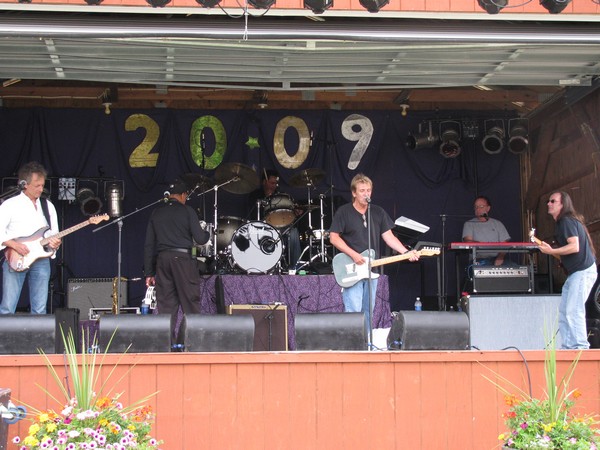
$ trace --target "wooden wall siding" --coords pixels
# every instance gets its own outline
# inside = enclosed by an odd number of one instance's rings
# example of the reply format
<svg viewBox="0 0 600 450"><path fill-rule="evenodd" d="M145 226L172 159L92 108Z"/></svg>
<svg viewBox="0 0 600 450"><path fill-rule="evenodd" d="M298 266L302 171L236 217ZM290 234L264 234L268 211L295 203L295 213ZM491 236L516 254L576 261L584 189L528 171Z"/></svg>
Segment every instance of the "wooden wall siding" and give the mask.
<svg viewBox="0 0 600 450"><path fill-rule="evenodd" d="M446 12L487 14L478 5L477 0L391 0L387 6L383 7L381 11L429 12L433 13ZM561 14L600 14L600 7L591 0L577 0L570 3ZM93 7L97 11L101 11L103 6L142 6L146 8L152 8L143 0L104 0L101 5ZM509 13L549 14L542 6L536 1L532 1L521 7L510 8ZM335 0L331 10L354 10L365 11L365 8L360 5L359 0ZM200 12L202 9L195 0L174 0L162 10L167 11L174 8L197 8ZM274 9L303 9L303 0L277 0ZM80 5L85 4L84 0L34 0L34 4ZM239 3L235 0L223 0L220 5L226 8L239 8ZM0 3L14 3L14 0L0 0ZM506 12L501 12L499 18Z"/></svg>
<svg viewBox="0 0 600 450"><path fill-rule="evenodd" d="M493 377L497 372L522 388L527 388L525 365L517 352L326 352L175 354L131 354L119 361L120 355L107 355L102 373L102 379L107 377L112 365L120 362L110 384L123 394L122 400L127 404L155 391L160 391L150 403L158 414L152 435L165 441L162 449L282 449L367 448L387 449L420 448L459 450L496 449L498 434L504 430L501 416L506 410L501 393L483 375ZM0 387L11 389L15 404L28 404L40 408L57 407L36 384L58 396L58 391L41 358L36 355L0 356ZM584 393L578 401L578 411L597 414L600 410L600 350L590 350L583 353L571 385ZM531 374L534 395L541 396L544 390L543 352L524 352ZM576 353L571 351L558 351L559 374L566 370ZM23 421L9 427L9 437L26 434L29 422ZM57 368L63 365L62 356L50 356Z"/></svg>

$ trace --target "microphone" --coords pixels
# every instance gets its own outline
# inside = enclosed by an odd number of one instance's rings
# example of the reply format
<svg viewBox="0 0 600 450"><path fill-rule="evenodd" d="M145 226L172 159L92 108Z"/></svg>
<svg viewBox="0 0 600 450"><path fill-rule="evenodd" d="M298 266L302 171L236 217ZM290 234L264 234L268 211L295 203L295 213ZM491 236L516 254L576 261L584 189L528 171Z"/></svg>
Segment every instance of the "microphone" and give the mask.
<svg viewBox="0 0 600 450"><path fill-rule="evenodd" d="M487 220L488 222L489 218L487 213L483 213L480 217L485 219L486 222Z"/></svg>
<svg viewBox="0 0 600 450"><path fill-rule="evenodd" d="M27 181L25 180L20 180L18 184L19 191L20 190L25 190L27 183Z"/></svg>
<svg viewBox="0 0 600 450"><path fill-rule="evenodd" d="M168 199L171 194L170 191L166 191L163 193L163 197L166 199Z"/></svg>
<svg viewBox="0 0 600 450"><path fill-rule="evenodd" d="M260 239L259 243L261 251L265 254L270 254L274 253L275 249L275 240L269 237L265 237L265 238Z"/></svg>
<svg viewBox="0 0 600 450"><path fill-rule="evenodd" d="M364 199L367 203L371 203L371 201L370 197L365 197Z"/></svg>

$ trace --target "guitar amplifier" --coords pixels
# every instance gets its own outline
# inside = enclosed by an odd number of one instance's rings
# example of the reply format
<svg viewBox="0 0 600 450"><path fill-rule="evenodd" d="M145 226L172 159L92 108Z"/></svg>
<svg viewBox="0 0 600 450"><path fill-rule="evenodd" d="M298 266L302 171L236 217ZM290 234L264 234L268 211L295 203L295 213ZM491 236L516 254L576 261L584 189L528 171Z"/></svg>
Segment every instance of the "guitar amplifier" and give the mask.
<svg viewBox="0 0 600 450"><path fill-rule="evenodd" d="M68 308L78 309L85 314L92 309L106 308L111 309L113 300L113 278L74 278L68 279L67 300L67 304ZM127 282L122 280L120 286L120 307L127 306Z"/></svg>
<svg viewBox="0 0 600 450"><path fill-rule="evenodd" d="M506 266L475 266L473 269L473 293L533 293L533 275L530 271L528 266L504 267Z"/></svg>

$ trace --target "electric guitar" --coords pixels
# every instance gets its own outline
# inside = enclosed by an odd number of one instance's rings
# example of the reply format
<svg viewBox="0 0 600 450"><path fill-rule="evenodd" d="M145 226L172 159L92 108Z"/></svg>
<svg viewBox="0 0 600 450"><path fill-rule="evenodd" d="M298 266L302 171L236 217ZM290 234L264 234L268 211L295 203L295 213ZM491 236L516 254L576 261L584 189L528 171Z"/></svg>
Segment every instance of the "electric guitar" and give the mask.
<svg viewBox="0 0 600 450"><path fill-rule="evenodd" d="M369 260L371 260L371 267L375 267L391 263L409 259L413 254L407 253L373 260L374 252L366 250L360 254L365 258L365 263L358 265L347 255L343 253L338 253L333 259L332 263L334 275L337 283L342 287L351 287L359 281L369 277ZM432 256L440 254L440 248L430 248L426 247L416 252L419 256ZM379 277L379 274L371 272L371 277L374 279Z"/></svg>
<svg viewBox="0 0 600 450"><path fill-rule="evenodd" d="M61 238L90 224L97 224L104 220L108 220L109 216L106 214L103 215L95 216L79 224L62 231L48 238L44 238L44 234L51 227L47 226L41 228L31 235L26 237L15 238L14 240L27 246L29 250L26 256L20 254L12 248L5 249L5 257L11 269L18 272L22 272L28 269L37 259L51 257L56 250L46 249L51 237Z"/></svg>
<svg viewBox="0 0 600 450"><path fill-rule="evenodd" d="M530 241L538 245L541 245L543 241L536 237L535 234L535 228L531 228L529 232L529 235ZM553 257L559 261L561 260L559 255L552 255Z"/></svg>

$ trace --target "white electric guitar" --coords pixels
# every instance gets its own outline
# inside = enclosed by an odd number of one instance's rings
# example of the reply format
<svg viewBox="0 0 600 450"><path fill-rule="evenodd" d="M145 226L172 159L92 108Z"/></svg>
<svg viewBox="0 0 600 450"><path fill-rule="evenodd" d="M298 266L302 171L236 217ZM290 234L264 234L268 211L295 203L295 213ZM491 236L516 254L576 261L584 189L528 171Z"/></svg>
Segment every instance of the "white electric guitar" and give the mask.
<svg viewBox="0 0 600 450"><path fill-rule="evenodd" d="M44 235L50 227L46 226L41 228L31 235L26 237L15 238L14 240L27 246L29 250L26 256L20 254L12 248L5 249L5 256L11 269L18 272L22 272L28 269L37 259L50 257L56 252L46 246L50 243L50 238L44 238ZM109 216L105 214L103 215L95 216L81 223L56 234L50 237L61 238L90 224L97 224L104 220L108 220Z"/></svg>
<svg viewBox="0 0 600 450"><path fill-rule="evenodd" d="M369 277L369 259L371 259L370 267L375 267L391 263L409 259L412 255L410 252L405 254L392 256L379 259L372 259L374 252L366 250L360 254L365 258L365 263L358 265L347 255L343 253L338 253L333 259L332 263L334 275L337 283L343 287L351 287L359 281ZM440 249L426 247L416 252L419 256L432 256L440 254ZM374 279L380 275L372 272L370 276Z"/></svg>

